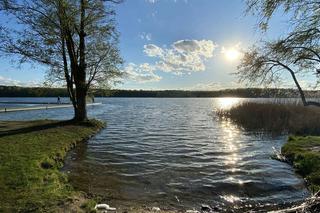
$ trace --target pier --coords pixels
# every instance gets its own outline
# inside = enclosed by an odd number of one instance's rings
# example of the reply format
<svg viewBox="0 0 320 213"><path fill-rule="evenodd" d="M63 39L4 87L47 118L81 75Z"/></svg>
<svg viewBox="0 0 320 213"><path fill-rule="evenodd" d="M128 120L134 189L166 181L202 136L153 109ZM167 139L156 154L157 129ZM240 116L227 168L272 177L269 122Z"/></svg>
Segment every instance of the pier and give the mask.
<svg viewBox="0 0 320 213"><path fill-rule="evenodd" d="M46 104L46 105L30 107L11 108L2 108L0 109L0 113L13 112L23 111L40 110L56 109L59 108L66 108L73 107L73 105L71 104ZM103 104L101 103L89 103L91 104L87 104L87 106L95 106ZM19 102L19 104L31 104L29 103L23 103ZM41 103L36 103L39 104L43 104ZM10 102L5 102L8 103Z"/></svg>

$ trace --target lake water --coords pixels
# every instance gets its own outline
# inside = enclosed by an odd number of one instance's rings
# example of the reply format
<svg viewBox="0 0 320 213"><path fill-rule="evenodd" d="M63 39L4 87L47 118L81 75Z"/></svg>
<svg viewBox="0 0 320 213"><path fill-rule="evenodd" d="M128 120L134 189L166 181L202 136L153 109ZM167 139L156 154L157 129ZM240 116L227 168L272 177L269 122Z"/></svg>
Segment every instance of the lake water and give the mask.
<svg viewBox="0 0 320 213"><path fill-rule="evenodd" d="M231 122L218 120L214 112L217 108L228 107L235 103L247 99L191 98L158 98L96 98L96 102L103 102L100 106L89 107L89 115L107 122L107 127L85 144L79 146L68 155L65 166L63 170L69 174L73 185L78 189L101 196L103 200L115 206L157 206L161 208L188 209L197 208L202 204L216 206L225 211L235 210L241 212L249 209L260 210L273 209L289 205L293 202L301 201L309 195L301 178L296 176L292 168L288 165L270 158L274 147L279 150L286 140L286 136L272 137L242 130ZM56 109L0 114L1 120L52 119L64 119L71 118L73 110L69 109ZM56 99L21 99L31 101L48 101ZM8 99L0 98L2 102Z"/></svg>

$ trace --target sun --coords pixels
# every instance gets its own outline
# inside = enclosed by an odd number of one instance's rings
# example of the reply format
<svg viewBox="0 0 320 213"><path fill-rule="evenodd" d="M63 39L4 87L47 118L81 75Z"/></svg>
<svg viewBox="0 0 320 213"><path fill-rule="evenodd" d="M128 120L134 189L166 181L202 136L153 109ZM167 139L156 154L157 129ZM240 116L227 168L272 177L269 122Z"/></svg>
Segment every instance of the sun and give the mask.
<svg viewBox="0 0 320 213"><path fill-rule="evenodd" d="M231 48L229 49L225 49L223 52L227 60L232 61L236 60L240 58L240 53L237 49Z"/></svg>

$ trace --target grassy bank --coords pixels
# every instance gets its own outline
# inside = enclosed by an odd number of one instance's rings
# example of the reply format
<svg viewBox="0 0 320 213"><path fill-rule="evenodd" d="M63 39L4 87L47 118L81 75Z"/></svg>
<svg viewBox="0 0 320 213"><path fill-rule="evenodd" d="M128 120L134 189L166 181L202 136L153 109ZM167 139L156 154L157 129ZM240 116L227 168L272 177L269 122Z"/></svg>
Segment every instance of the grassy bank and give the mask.
<svg viewBox="0 0 320 213"><path fill-rule="evenodd" d="M320 137L316 136L290 136L287 143L283 146L281 152L289 161L294 167L299 174L306 179L310 190L315 192L320 190Z"/></svg>
<svg viewBox="0 0 320 213"><path fill-rule="evenodd" d="M63 164L63 160L67 152L79 142L87 139L103 127L103 123L96 121L91 121L76 125L69 122L54 121L42 120L43 121L12 122L0 121L0 212L41 212L46 211L55 212L67 208L78 208L78 205L73 206L77 201L80 205L85 202L80 193L75 192L69 184L66 175L59 171ZM89 207L87 203L82 206Z"/></svg>
<svg viewBox="0 0 320 213"><path fill-rule="evenodd" d="M282 133L286 133L302 135L320 135L320 107L305 107L299 104L293 104L289 103L285 104L277 103L263 103L245 102L226 110L222 109L216 112L218 116L223 119L229 119L241 127L247 130L258 131L263 131L276 134Z"/></svg>

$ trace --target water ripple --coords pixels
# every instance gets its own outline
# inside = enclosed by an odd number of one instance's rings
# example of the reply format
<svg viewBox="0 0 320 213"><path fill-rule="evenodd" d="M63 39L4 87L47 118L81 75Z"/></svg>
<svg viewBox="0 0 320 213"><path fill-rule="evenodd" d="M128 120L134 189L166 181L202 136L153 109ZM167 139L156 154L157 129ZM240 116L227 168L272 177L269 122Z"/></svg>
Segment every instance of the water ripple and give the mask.
<svg viewBox="0 0 320 213"><path fill-rule="evenodd" d="M83 145L78 147L68 155L64 170L68 171L73 185L83 191L100 195L113 205L155 205L183 208L192 208L204 203L215 206L219 206L226 211L232 210L241 212L252 209L261 210L278 208L277 206L301 200L308 195L303 180L297 176L289 165L270 159L270 155L273 151L272 146L279 150L287 136L270 138L244 131L228 121L220 121L215 118L214 109L235 102L224 99L173 99L113 98L103 99L97 98L103 105L89 108L90 116L107 121L107 128ZM60 109L56 110L31 112L20 112L13 114L5 114L2 119L67 119L72 115L72 109Z"/></svg>
<svg viewBox="0 0 320 213"><path fill-rule="evenodd" d="M193 207L203 203L241 210L246 209L272 208L277 205L293 202L304 198L308 193L305 188L303 180L296 176L289 165L270 159L273 146L280 148L287 137L270 138L258 136L244 132L230 122L214 120L212 110L217 107L217 99L104 99L105 114L99 114L98 118L108 120L108 128L88 142L85 155L76 161L68 161L67 169L71 171L75 184L80 187L89 183L77 181L78 170L89 170L89 175L94 174L97 187L93 187L92 191L105 196L111 192L115 193L122 198L136 202L145 202L170 203L170 206L181 206L174 197L178 196L183 205ZM72 155L78 155L79 150ZM106 180L105 175L110 176Z"/></svg>

